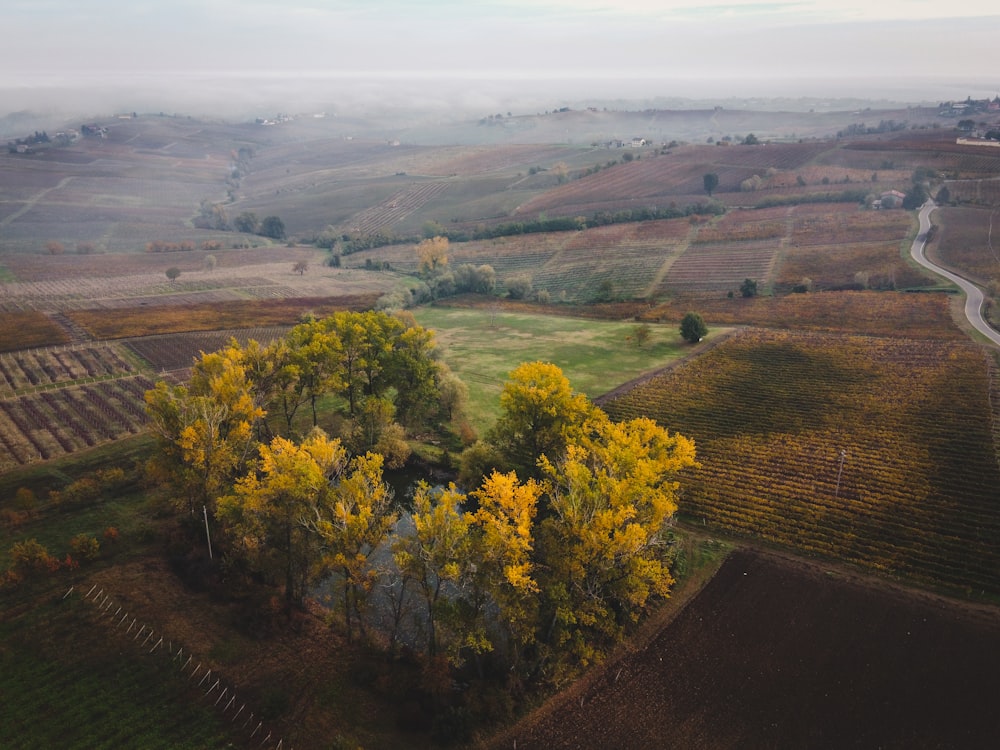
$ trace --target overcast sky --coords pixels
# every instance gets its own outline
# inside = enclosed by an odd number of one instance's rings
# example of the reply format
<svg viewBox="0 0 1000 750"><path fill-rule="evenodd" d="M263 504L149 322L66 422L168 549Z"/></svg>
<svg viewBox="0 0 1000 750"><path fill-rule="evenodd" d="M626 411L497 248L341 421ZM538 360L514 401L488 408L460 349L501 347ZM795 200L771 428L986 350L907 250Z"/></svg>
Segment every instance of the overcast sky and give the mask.
<svg viewBox="0 0 1000 750"><path fill-rule="evenodd" d="M604 97L617 89L627 96L690 96L696 83L713 96L847 95L849 87L868 86L877 94L894 86L896 100L913 102L996 94L1000 87L1000 74L995 73L1000 8L983 0L817 0L707 4L687 0L123 0L0 0L0 85L10 109L18 100L69 87L143 85L150 96L179 80L238 76L320 81L327 85L364 79L464 79L471 89L489 79L570 79Z"/></svg>

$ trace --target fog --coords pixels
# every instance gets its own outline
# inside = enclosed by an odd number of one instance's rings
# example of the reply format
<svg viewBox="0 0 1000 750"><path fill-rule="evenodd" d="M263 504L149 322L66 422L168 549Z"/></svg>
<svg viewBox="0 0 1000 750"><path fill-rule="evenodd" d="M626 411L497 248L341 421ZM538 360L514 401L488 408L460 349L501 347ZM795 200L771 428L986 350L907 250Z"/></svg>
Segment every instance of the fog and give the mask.
<svg viewBox="0 0 1000 750"><path fill-rule="evenodd" d="M0 116L24 111L53 121L131 111L239 119L285 113L326 112L337 115L435 119L535 113L563 107L617 107L776 106L812 109L853 106L861 101L913 104L996 96L1000 81L992 72L1000 12L977 3L948 5L927 0L799 0L768 3L745 0L709 5L692 0L461 0L186 0L108 1L95 7L72 0L6 0L0 49Z"/></svg>
<svg viewBox="0 0 1000 750"><path fill-rule="evenodd" d="M56 74L29 76L15 84L0 85L0 136L13 137L29 129L56 127L79 120L96 119L120 112L159 113L241 121L278 114L326 113L331 116L367 118L426 124L474 119L496 113L524 115L569 108L593 107L622 110L703 108L716 106L763 110L805 111L842 110L868 106L933 105L947 100L996 96L995 82L973 76L946 78L827 77L745 78L711 76L583 77L518 76L514 77L361 75L286 71L270 73L222 73L211 71L163 71L126 74L119 72L93 72L66 77Z"/></svg>

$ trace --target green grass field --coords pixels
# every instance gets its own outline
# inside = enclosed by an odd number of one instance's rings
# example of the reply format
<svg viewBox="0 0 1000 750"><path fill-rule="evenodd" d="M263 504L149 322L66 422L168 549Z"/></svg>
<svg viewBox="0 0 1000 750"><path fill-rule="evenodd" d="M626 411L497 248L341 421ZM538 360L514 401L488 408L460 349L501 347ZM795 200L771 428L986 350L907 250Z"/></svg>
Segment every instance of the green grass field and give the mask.
<svg viewBox="0 0 1000 750"><path fill-rule="evenodd" d="M444 360L469 388L469 422L481 433L493 423L499 414L499 395L509 373L522 362L547 361L560 367L575 389L593 399L628 381L665 366L691 349L680 337L678 327L670 324L652 324L649 339L641 348L629 340L638 324L630 321L610 322L484 309L478 310L425 307L413 311L419 324L434 331Z"/></svg>
<svg viewBox="0 0 1000 750"><path fill-rule="evenodd" d="M34 606L19 617L0 620L0 728L0 746L14 748L111 748L118 747L167 748L232 748L233 731L208 701L198 701L189 681L167 657L145 655L123 638L117 650L104 647L109 636L105 625L94 622L94 607L73 594L65 600L54 594L43 604Z"/></svg>

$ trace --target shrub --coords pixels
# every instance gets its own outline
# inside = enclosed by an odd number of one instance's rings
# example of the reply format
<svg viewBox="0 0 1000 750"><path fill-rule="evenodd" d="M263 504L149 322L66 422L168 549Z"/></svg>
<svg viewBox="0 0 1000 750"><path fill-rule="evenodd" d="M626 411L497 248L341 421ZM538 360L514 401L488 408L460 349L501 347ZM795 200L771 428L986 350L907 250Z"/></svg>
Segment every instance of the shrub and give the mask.
<svg viewBox="0 0 1000 750"><path fill-rule="evenodd" d="M98 558L100 554L100 545L97 539L84 533L80 533L73 537L70 542L70 549L78 558L84 561L89 562Z"/></svg>
<svg viewBox="0 0 1000 750"><path fill-rule="evenodd" d="M25 578L33 576L57 571L60 566L59 560L50 555L46 547L33 538L13 544L10 550L10 556L13 563L12 569Z"/></svg>

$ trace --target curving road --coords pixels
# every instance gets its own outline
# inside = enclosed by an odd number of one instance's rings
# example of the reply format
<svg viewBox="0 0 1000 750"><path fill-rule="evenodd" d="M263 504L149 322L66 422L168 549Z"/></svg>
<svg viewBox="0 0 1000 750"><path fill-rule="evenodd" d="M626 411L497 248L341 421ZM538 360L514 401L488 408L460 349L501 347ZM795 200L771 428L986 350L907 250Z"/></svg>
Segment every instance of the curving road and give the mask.
<svg viewBox="0 0 1000 750"><path fill-rule="evenodd" d="M982 315L984 296L981 289L964 278L937 265L925 257L926 236L930 226L930 215L937 206L932 200L928 200L921 208L918 216L919 222L919 231L911 246L911 255L916 262L935 273L958 285L966 295L965 315L974 328L985 336L995 345L1000 346L1000 332L990 327Z"/></svg>

